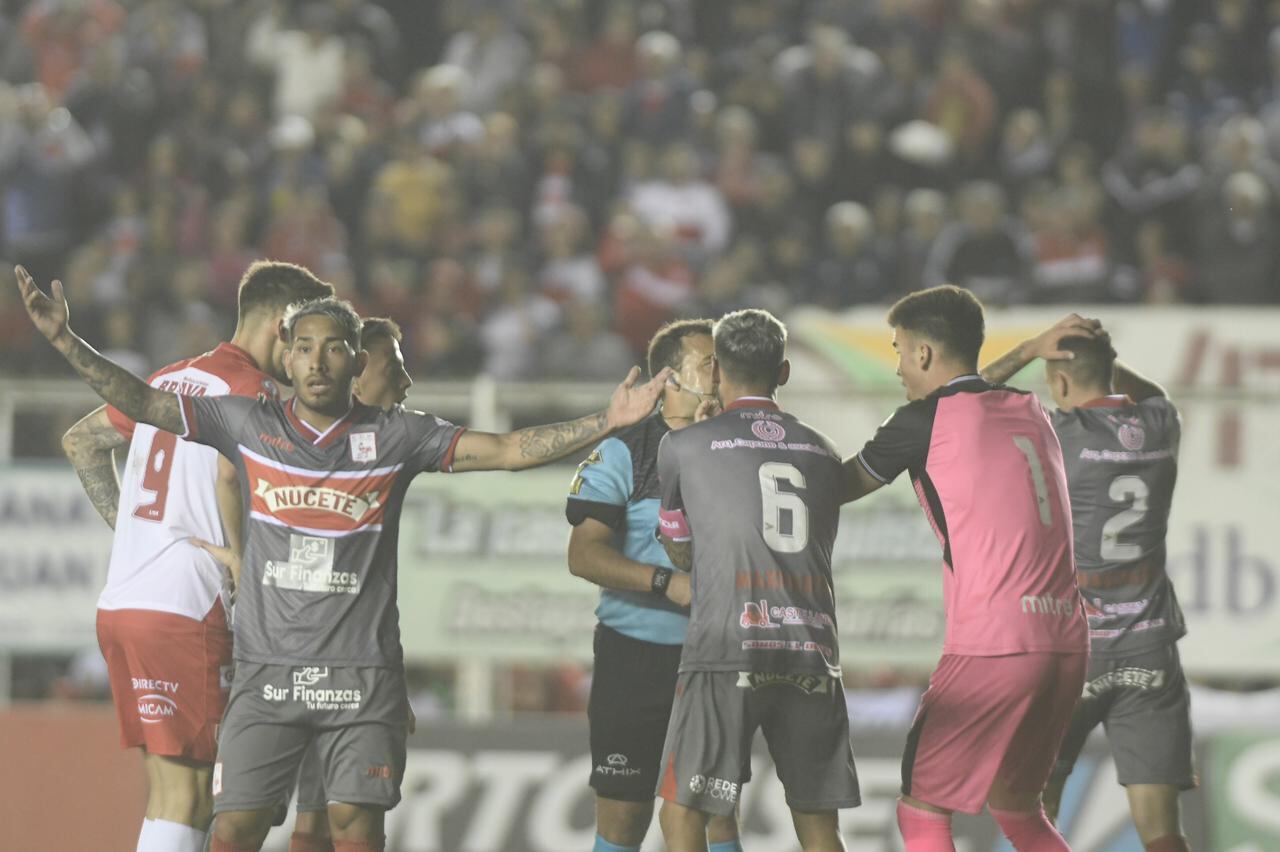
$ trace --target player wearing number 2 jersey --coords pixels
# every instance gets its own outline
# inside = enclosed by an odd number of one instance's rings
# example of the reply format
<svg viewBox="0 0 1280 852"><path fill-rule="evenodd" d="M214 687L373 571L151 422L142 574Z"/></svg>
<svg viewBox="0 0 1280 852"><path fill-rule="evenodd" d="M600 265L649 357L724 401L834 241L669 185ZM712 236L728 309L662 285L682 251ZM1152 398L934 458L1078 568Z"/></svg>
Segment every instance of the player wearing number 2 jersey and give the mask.
<svg viewBox="0 0 1280 852"><path fill-rule="evenodd" d="M670 852L703 852L708 814L731 814L750 775L751 744L757 727L763 730L804 850L843 850L836 814L861 803L841 679L831 560L845 478L839 456L827 438L778 407L773 394L788 379L784 326L766 311L746 310L725 315L714 327L714 378L725 412L664 436L657 455L661 498L659 521L664 545L675 566L692 571L692 605L661 766L662 828Z"/></svg>
<svg viewBox="0 0 1280 852"><path fill-rule="evenodd" d="M138 845L139 852L199 852L211 816L210 770L215 754L215 728L223 712L230 683L231 641L223 598L226 573L210 556L189 542L194 537L219 543L224 540L216 482L219 454L146 424L137 424L114 409L102 407L79 422L64 436L64 445L97 509L115 529L106 583L98 603L98 637L108 668L124 746L144 749L151 795ZM153 388L201 396L275 397L284 373L281 363L284 347L277 328L289 303L331 294L332 288L298 266L260 262L247 271L240 285L238 321L233 339L204 354L158 370L149 380ZM118 484L111 451L126 442L130 445L123 481Z"/></svg>
<svg viewBox="0 0 1280 852"><path fill-rule="evenodd" d="M1034 395L985 382L976 371L984 334L983 307L973 295L956 287L938 287L903 297L889 313L901 376L910 401L887 419L859 454L846 462L850 500L859 498L907 472L942 547L944 599L947 623L942 658L922 701L906 745L898 819L908 852L952 851L950 812L977 813L985 804L1016 848L1048 852L1069 848L1044 815L1039 799L1084 679L1088 649L1086 627L1073 566L1071 514L1060 446L1045 412Z"/></svg>
<svg viewBox="0 0 1280 852"><path fill-rule="evenodd" d="M1161 388L1118 362L1108 334L1099 330L1091 336L1072 331L1082 323L1096 324L1073 315L989 365L983 372L996 381L1010 377L1036 357L1036 340L1060 336L1058 348L1074 357L1046 362L1047 381L1058 409L1052 419L1063 449L1074 519L1077 571L1090 625L1092 657L1087 681L1045 795L1046 809L1055 816L1064 784L1090 731L1102 722L1113 749L1119 783L1125 787L1139 836L1149 852L1184 852L1189 848L1180 828L1178 793L1195 786L1188 690L1175 643L1185 634L1184 620L1166 566L1165 540L1176 475L1181 430L1178 412Z"/></svg>

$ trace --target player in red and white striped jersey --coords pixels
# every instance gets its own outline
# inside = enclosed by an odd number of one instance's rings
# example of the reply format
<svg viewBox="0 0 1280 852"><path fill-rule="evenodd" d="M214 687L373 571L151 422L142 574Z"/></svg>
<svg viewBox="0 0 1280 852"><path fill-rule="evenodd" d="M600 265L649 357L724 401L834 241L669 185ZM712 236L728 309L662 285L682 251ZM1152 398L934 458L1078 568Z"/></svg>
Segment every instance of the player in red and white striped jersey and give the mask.
<svg viewBox="0 0 1280 852"><path fill-rule="evenodd" d="M236 477L215 451L134 421L104 406L82 419L64 436L63 445L96 509L115 530L106 586L99 599L98 636L108 666L124 747L142 747L150 788L146 815L137 846L138 852L201 852L212 813L210 774L216 750L215 730L223 712L230 683L231 643L224 599L228 573L208 554L191 543L192 538L225 543L223 518L229 534L238 536L241 513ZM285 380L280 321L290 303L332 295L332 287L292 263L259 262L250 267L241 281L237 327L231 340L208 353L164 367L148 379L151 387L198 396L278 396L277 381ZM122 482L118 480L112 452L127 442L130 448Z"/></svg>

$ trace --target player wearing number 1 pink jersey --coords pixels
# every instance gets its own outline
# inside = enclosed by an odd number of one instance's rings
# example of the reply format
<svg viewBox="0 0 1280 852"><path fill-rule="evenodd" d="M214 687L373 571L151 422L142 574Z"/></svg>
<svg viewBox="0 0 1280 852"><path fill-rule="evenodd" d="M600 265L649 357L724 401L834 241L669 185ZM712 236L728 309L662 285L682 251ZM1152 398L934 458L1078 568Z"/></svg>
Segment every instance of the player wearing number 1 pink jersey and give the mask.
<svg viewBox="0 0 1280 852"><path fill-rule="evenodd" d="M889 312L901 377L910 401L884 422L860 453L845 462L849 500L856 500L907 472L941 545L946 627L943 655L923 698L904 751L898 820L908 852L953 852L951 812L977 813L985 805L1019 852L1056 852L1069 849L1043 812L1039 799L1082 688L1088 659L1087 628L1074 571L1072 522L1061 448L1046 412L1034 395L983 380L976 365L985 334L982 305L970 292L954 287L939 287L905 296Z"/></svg>
<svg viewBox="0 0 1280 852"><path fill-rule="evenodd" d="M137 852L200 852L211 817L210 771L216 753L215 730L225 707L230 682L231 642L224 600L227 575L211 556L191 543L192 538L224 544L224 518L231 534L239 534L239 493L214 489L220 475L218 452L145 424L136 424L114 409L102 407L81 420L65 436L62 443L95 507L115 530L106 585L99 598L97 626L100 646L107 662L124 748L141 747L151 790ZM285 347L278 330L285 310L291 303L332 295L332 287L291 263L259 262L248 269L240 285L237 327L232 340L205 354L160 369L148 380L152 387L192 396L278 396L276 381L285 380L282 360ZM112 452L128 441L129 449L123 480L118 482Z"/></svg>

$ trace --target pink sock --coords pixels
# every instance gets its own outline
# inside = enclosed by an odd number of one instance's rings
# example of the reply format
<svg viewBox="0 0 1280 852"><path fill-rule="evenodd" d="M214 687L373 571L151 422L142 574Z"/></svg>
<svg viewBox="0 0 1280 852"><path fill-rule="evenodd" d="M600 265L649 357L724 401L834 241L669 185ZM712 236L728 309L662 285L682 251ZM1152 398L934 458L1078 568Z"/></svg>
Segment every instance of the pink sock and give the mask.
<svg viewBox="0 0 1280 852"><path fill-rule="evenodd" d="M1018 852L1070 852L1070 848L1061 835L1048 819L1042 807L1033 812L1006 811L988 808L1005 836Z"/></svg>
<svg viewBox="0 0 1280 852"><path fill-rule="evenodd" d="M897 819L901 834L904 840L906 852L955 852L951 826L951 816L920 809L899 800L897 807Z"/></svg>

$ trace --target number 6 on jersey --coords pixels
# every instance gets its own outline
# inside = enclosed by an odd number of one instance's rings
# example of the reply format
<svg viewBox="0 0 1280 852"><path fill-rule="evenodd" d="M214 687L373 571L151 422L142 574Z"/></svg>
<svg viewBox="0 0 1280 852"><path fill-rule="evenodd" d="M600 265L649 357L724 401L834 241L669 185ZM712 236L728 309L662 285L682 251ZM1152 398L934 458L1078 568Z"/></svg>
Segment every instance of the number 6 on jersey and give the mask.
<svg viewBox="0 0 1280 852"><path fill-rule="evenodd" d="M780 553L799 553L808 546L809 532L807 508L799 493L779 490L779 481L788 481L794 489L803 489L807 486L804 476L794 465L780 462L768 462L760 465L759 472L763 513L763 537L766 544L774 551ZM790 515L790 532L783 533L783 512Z"/></svg>

